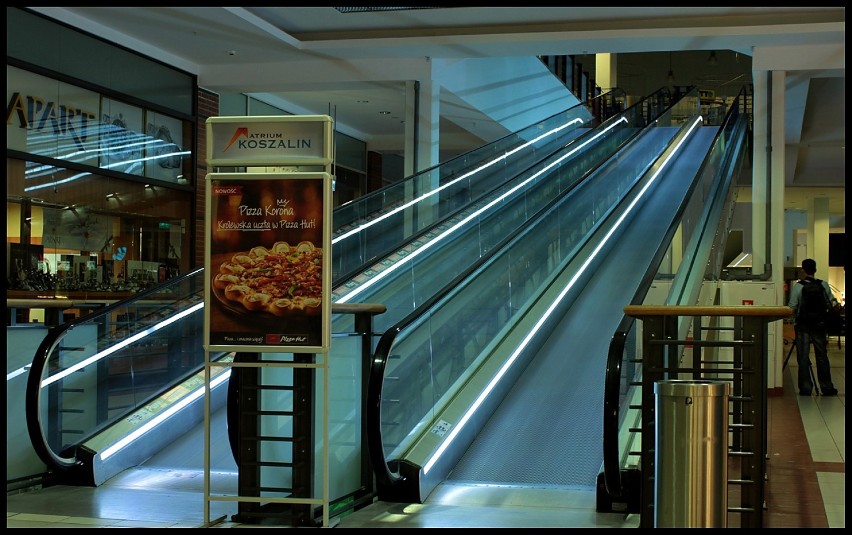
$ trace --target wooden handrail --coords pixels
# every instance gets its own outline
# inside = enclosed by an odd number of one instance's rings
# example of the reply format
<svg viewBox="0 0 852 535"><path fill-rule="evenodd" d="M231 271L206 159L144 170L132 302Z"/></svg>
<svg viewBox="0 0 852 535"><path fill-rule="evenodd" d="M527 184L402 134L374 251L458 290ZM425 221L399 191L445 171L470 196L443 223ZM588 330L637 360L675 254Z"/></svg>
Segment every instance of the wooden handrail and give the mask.
<svg viewBox="0 0 852 535"><path fill-rule="evenodd" d="M363 303L332 303L331 312L335 314L347 314L366 313L381 314L387 311L385 304Z"/></svg>
<svg viewBox="0 0 852 535"><path fill-rule="evenodd" d="M629 316L638 318L650 316L762 316L774 319L780 319L792 316L794 310L787 306L752 306L748 305L736 306L684 306L674 305L670 306L662 305L626 305L623 312Z"/></svg>
<svg viewBox="0 0 852 535"><path fill-rule="evenodd" d="M11 299L7 298L7 308L73 308L75 305L75 301L71 299L63 298L27 299Z"/></svg>
<svg viewBox="0 0 852 535"><path fill-rule="evenodd" d="M79 300L64 298L29 299L7 298L7 308L60 308L64 309L91 306L95 305L99 306L118 302L115 300ZM332 313L339 314L347 314L366 313L381 314L386 312L386 306L382 304L364 303L332 303ZM155 304L165 302L172 302L167 300L160 301L146 300L136 304Z"/></svg>

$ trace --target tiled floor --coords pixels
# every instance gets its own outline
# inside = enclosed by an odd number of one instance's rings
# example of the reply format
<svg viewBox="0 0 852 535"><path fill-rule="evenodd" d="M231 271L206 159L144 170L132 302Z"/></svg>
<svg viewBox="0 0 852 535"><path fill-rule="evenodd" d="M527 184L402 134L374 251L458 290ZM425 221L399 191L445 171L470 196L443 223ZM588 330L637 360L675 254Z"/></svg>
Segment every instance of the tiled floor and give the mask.
<svg viewBox="0 0 852 535"><path fill-rule="evenodd" d="M837 338L832 338L829 349L834 383L839 392L837 397L798 396L793 381L797 369L794 355L785 371L783 395L769 397L769 421L765 527L845 527L845 348L838 348ZM485 488L465 489L446 487L429 504L374 504L331 523L339 527L637 527L636 515L598 514L594 512L593 494L565 496L566 491L537 489L512 492L512 501L505 501L508 494ZM35 492L7 496L7 527L37 528L42 527L203 527L203 495L178 489L173 492L151 491L137 485L132 475L127 475L128 484L107 493L98 488L50 488ZM211 527L257 527L228 521L230 514L211 508L210 519L225 518ZM192 478L193 474L171 474L171 477Z"/></svg>
<svg viewBox="0 0 852 535"><path fill-rule="evenodd" d="M829 341L829 358L831 362L832 381L839 392L837 397L795 396L806 435L811 458L815 468L819 487L829 527L845 527L845 338L831 337ZM795 350L787 369L790 384L785 391L785 397L789 395L788 389L794 389L797 370Z"/></svg>

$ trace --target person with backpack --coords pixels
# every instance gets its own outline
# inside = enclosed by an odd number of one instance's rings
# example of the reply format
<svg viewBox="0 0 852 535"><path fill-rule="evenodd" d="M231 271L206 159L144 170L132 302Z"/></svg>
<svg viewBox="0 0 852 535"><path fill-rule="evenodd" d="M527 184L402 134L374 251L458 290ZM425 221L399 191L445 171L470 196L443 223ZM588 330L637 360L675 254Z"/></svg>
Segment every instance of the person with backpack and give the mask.
<svg viewBox="0 0 852 535"><path fill-rule="evenodd" d="M802 261L801 267L805 276L791 287L789 305L793 309L798 369L798 387L800 395L810 396L814 387L810 368L809 348L813 345L816 364L817 378L823 396L836 396L838 391L832 383L830 365L827 354L827 333L826 322L831 309L837 302L831 292L827 282L813 277L816 272L816 262L809 258Z"/></svg>

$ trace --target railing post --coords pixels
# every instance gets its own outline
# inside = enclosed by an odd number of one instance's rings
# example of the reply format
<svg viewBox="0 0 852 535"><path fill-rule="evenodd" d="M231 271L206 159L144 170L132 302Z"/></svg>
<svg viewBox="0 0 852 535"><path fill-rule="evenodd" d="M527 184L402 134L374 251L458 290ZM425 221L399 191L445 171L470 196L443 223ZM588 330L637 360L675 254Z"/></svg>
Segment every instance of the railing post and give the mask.
<svg viewBox="0 0 852 535"><path fill-rule="evenodd" d="M726 412L726 445L728 459L737 458L739 478L728 477L725 486L740 485L739 506L726 504L726 526L730 513L739 513L739 527L763 527L767 445L768 323L791 316L793 310L784 306L670 306L629 305L624 308L625 314L643 321L642 358L642 425L641 458L642 482L640 527L652 527L656 517L654 499L655 484L654 475L659 469L655 455L668 453L655 451L656 420L661 416L656 411L653 395L654 384L661 379L679 379L681 374L700 380L722 376L734 392L729 400L735 408ZM701 337L701 317L729 317L734 319L733 340L712 340ZM695 334L691 339L677 340L678 317L694 316ZM706 358L704 348L731 347L734 357L728 361ZM679 366L677 346L693 345L693 363L688 366ZM728 448L728 433L733 433L734 439ZM710 470L705 462L703 470Z"/></svg>

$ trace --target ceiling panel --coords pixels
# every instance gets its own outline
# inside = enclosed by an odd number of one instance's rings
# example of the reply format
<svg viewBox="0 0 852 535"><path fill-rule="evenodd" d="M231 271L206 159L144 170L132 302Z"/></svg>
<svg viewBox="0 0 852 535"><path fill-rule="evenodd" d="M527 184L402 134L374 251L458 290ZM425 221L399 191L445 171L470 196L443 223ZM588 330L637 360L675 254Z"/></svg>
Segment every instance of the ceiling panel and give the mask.
<svg viewBox="0 0 852 535"><path fill-rule="evenodd" d="M643 93L666 83L661 74L673 69L678 83L723 88L751 81L751 51L758 47L808 46L840 43L845 51L845 8L833 7L510 7L408 9L374 13L342 13L332 7L44 7L32 9L198 75L200 85L212 91L231 92L234 85L265 100L289 103L291 113L334 113L335 122L367 141L372 150L401 151L404 138L405 80L395 80L387 67L400 59L422 62L424 57L439 58L525 56L552 54L587 55L605 52L616 54L616 76L619 86L641 85ZM832 191L832 206L845 210L845 65L840 70L788 71L788 80L808 81L798 92L792 84L788 93L797 96L788 105L793 145L786 146L788 188L804 198L813 187ZM449 93L442 92L440 136L446 146L458 151L473 147L500 134L499 124L488 127L488 118ZM308 85L307 74L327 70L329 65L376 74L371 78ZM303 82L299 90L269 91L270 74L283 69L293 73L292 82ZM208 73L239 66L241 75L226 88L210 83ZM785 61L797 66L801 58L780 55L778 68L786 70ZM717 64L708 62L710 51L716 51Z"/></svg>

